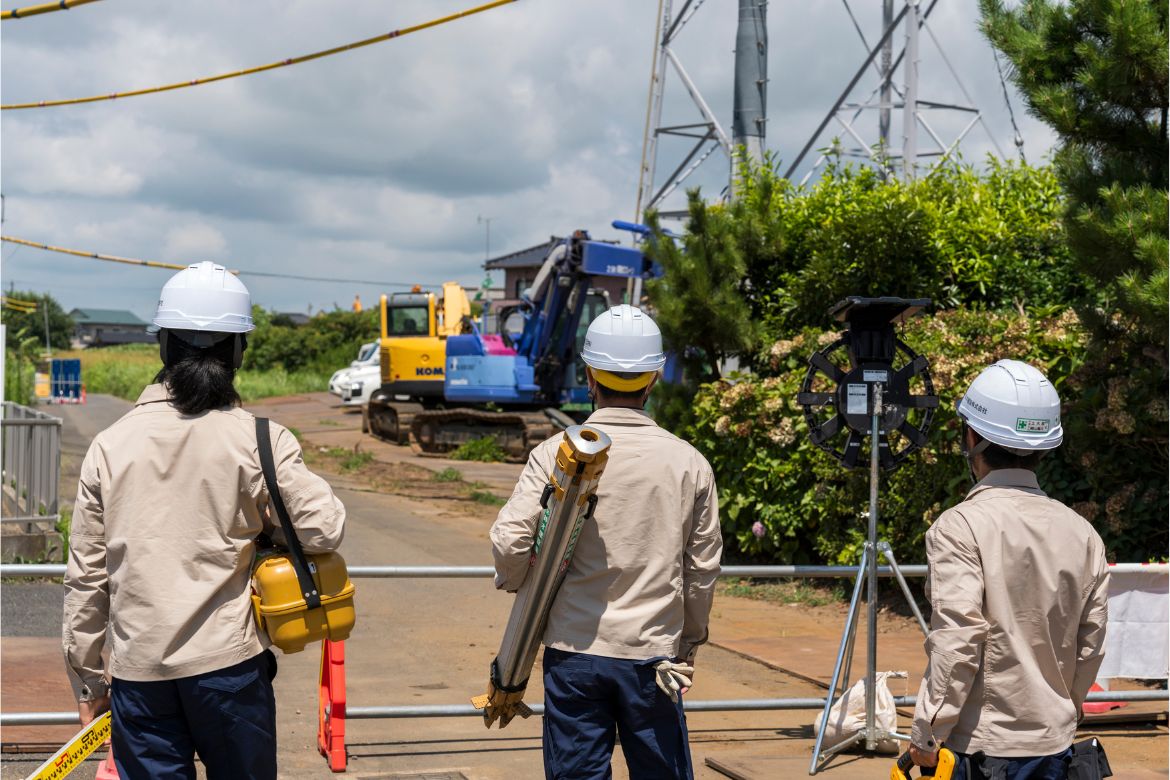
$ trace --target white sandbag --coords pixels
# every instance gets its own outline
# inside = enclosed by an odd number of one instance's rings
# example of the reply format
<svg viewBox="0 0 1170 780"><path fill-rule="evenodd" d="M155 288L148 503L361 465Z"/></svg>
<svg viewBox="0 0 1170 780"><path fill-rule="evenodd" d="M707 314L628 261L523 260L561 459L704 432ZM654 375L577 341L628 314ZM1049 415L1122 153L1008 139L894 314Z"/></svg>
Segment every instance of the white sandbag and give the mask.
<svg viewBox="0 0 1170 780"><path fill-rule="evenodd" d="M866 681L862 677L831 706L822 747L828 749L844 741L866 726L866 698L865 693ZM887 681L888 677L906 677L906 672L878 672L876 677L875 726L888 732L896 731L897 715L893 696L889 689ZM892 738L877 742L877 752L893 755L899 752L898 742ZM821 717L813 723L814 734L819 733Z"/></svg>

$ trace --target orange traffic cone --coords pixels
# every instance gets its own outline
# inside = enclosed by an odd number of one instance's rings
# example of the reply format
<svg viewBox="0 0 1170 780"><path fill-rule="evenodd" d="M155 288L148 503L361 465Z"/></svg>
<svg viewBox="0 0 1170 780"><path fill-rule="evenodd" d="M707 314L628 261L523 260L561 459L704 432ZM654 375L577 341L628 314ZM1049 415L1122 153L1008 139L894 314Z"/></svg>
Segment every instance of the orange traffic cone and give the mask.
<svg viewBox="0 0 1170 780"><path fill-rule="evenodd" d="M100 764L95 776L95 780L121 780L117 771L113 756L112 746L106 757Z"/></svg>
<svg viewBox="0 0 1170 780"><path fill-rule="evenodd" d="M1085 714L1102 714L1128 705L1124 702L1091 702L1083 704L1083 710ZM1095 682L1090 688L1090 692L1095 692L1104 691L1105 689Z"/></svg>

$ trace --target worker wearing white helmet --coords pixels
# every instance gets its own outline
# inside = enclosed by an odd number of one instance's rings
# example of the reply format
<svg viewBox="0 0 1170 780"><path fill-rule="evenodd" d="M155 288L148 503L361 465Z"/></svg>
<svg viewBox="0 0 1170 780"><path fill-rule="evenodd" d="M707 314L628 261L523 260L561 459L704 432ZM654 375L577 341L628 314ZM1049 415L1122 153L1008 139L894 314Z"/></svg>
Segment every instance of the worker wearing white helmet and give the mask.
<svg viewBox="0 0 1170 780"><path fill-rule="evenodd" d="M681 696L691 685L696 651L707 639L707 626L722 549L715 482L710 465L692 446L657 426L643 409L665 360L659 328L649 316L635 307L621 304L598 316L588 328L582 353L596 410L586 422L604 431L613 441L608 464L599 484L593 520L584 525L563 584L553 604L543 639L545 703L543 747L548 778L608 778L615 738L619 737L631 778L689 778L693 776ZM559 435L535 447L512 496L491 529L497 588L514 592L524 580L541 510L540 498L555 465Z"/></svg>
<svg viewBox="0 0 1170 780"><path fill-rule="evenodd" d="M275 705L272 684L276 661L252 617L251 572L256 537L263 532L282 540L267 512L269 496L259 459L255 417L241 409L233 381L253 327L250 297L245 285L222 267L206 261L180 271L163 287L153 321L164 367L126 415L95 438L83 462L73 514L65 586L63 644L68 665L82 683L79 710L83 724L110 708L115 762L122 778L194 777L197 753L209 778L276 778ZM298 537L307 553L335 550L342 539L345 512L326 482L305 469L296 439L283 426L269 426L279 487Z"/></svg>
<svg viewBox="0 0 1170 780"><path fill-rule="evenodd" d="M943 743L961 759L957 778L1067 778L1070 762L1083 760L1095 767L1097 754L1074 755L1072 743L1084 701L1103 659L1108 579L1104 545L1088 521L1042 491L1034 472L1042 455L1063 441L1058 392L1040 371L1020 360L1001 360L979 374L957 405L962 425L962 448L976 483L964 501L941 514L925 535L929 570L927 593L932 606L931 629L926 645L930 657L918 697L911 737L911 754L918 765L933 766Z"/></svg>

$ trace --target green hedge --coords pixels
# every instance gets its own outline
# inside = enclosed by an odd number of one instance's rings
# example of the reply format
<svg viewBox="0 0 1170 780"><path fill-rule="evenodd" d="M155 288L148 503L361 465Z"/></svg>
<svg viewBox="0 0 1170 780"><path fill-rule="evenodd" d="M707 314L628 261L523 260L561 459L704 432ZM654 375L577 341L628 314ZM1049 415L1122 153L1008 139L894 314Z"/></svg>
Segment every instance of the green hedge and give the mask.
<svg viewBox="0 0 1170 780"><path fill-rule="evenodd" d="M1100 358L1086 354L1084 335L1072 310L1048 312L1041 316L950 310L912 320L900 335L914 350L928 357L940 403L927 445L891 474L883 472L880 496L880 531L904 562L921 562L923 533L939 512L962 499L971 484L958 446L959 424L953 409L959 395L982 368L1006 356L1027 361L1046 371L1065 401L1066 445L1042 462L1041 483L1050 494L1069 503L1097 526L1116 560L1146 560L1166 555L1165 405L1157 401L1157 384L1147 393L1141 380L1118 380L1099 388ZM868 470L847 470L809 441L807 426L795 399L811 353L833 341L837 332L809 328L768 348L765 368L775 376L742 376L702 386L695 400L695 418L684 433L704 454L717 472L725 534L737 542L740 557L758 561L854 563L865 538L862 514L868 506Z"/></svg>

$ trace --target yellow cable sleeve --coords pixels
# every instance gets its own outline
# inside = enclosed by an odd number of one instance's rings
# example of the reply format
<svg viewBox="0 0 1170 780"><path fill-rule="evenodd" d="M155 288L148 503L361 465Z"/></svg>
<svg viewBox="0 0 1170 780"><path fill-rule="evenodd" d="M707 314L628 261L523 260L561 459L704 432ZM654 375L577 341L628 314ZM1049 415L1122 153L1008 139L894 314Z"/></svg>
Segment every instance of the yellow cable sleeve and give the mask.
<svg viewBox="0 0 1170 780"><path fill-rule="evenodd" d="M64 10L68 10L73 7L100 1L98 0L58 0L54 2L14 9L0 12L0 20L12 20Z"/></svg>
<svg viewBox="0 0 1170 780"><path fill-rule="evenodd" d="M113 262L157 268L180 270L187 269L187 265L144 260L64 248L5 235L0 237L0 241L76 256ZM231 270L231 274L239 274L239 271Z"/></svg>
<svg viewBox="0 0 1170 780"><path fill-rule="evenodd" d="M377 36L321 51L242 70L149 88L71 99L0 105L0 110L13 110L72 105L125 98L186 88L253 74L307 62L390 40L512 3L517 0L494 0L492 2Z"/></svg>

